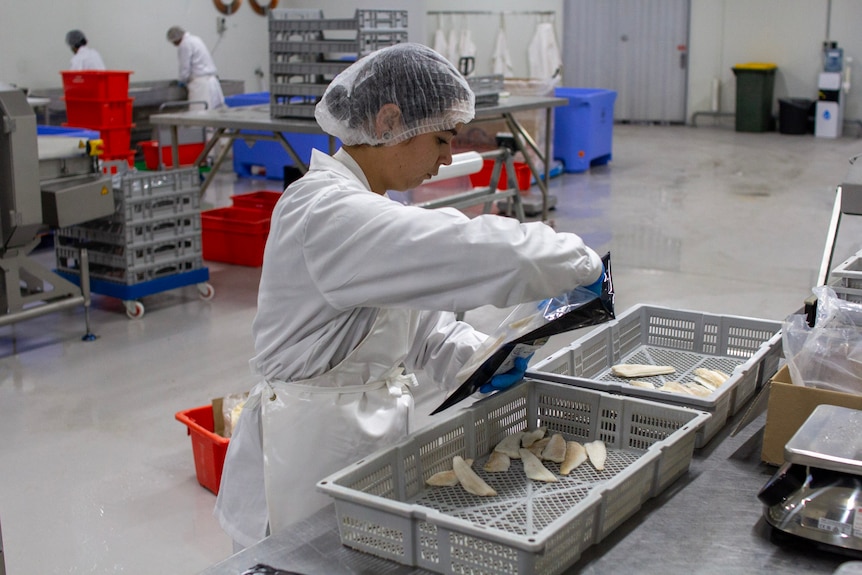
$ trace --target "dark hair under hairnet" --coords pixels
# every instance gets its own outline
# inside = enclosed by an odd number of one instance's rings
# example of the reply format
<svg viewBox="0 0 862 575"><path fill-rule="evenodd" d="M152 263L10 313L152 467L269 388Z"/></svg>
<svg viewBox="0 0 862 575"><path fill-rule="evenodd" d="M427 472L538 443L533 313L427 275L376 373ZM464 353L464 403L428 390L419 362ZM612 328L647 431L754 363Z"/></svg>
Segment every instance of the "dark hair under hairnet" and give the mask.
<svg viewBox="0 0 862 575"><path fill-rule="evenodd" d="M346 145L392 145L423 133L452 129L459 123L467 123L473 119L475 111L475 96L465 79L448 60L430 48L416 43L402 43L376 51L360 59L338 75L330 84L315 109L315 116L324 131L338 138ZM383 106L392 103L400 109L401 123L393 131L378 135L376 127L376 117Z"/></svg>
<svg viewBox="0 0 862 575"><path fill-rule="evenodd" d="M84 45L86 45L87 41L85 36L83 32L79 30L75 29L76 30L70 30L66 35L66 43L72 48L76 49Z"/></svg>

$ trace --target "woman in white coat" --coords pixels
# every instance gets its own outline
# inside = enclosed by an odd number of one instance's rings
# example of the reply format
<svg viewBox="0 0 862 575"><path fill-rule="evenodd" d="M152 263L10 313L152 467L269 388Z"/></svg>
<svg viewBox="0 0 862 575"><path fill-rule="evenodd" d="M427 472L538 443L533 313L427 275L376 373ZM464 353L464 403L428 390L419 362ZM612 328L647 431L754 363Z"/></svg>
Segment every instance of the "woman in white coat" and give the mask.
<svg viewBox="0 0 862 575"><path fill-rule="evenodd" d="M491 303L501 308L557 295L578 285L595 284L603 276L601 258L574 234L558 233L542 222L526 223L492 214L469 218L455 209L428 210L388 200L386 191L413 189L452 161L451 140L474 115L474 95L460 73L437 52L417 44L398 44L362 58L333 80L315 111L322 129L343 141L343 147L332 157L314 150L308 173L288 187L274 209L265 252L253 330L256 354L249 363L261 381L251 392L229 445L215 515L238 546L246 546L309 516L332 501L314 488L319 480L377 450L402 440L411 430L413 371L423 369L444 392L455 388L455 375L485 337L453 314Z"/></svg>
<svg viewBox="0 0 862 575"><path fill-rule="evenodd" d="M215 109L224 105L225 101L216 66L210 52L201 38L190 33L178 26L172 26L167 32L167 39L177 47L178 65L178 81L186 85L188 91L189 109ZM199 102L206 102L205 106Z"/></svg>

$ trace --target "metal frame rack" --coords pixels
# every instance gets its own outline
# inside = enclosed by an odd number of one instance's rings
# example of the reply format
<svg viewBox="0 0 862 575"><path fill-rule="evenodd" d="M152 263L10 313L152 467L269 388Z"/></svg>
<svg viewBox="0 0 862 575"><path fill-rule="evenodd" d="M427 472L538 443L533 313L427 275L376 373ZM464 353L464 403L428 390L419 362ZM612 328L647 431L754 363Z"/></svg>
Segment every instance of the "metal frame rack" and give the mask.
<svg viewBox="0 0 862 575"><path fill-rule="evenodd" d="M213 297L214 289L208 282L208 268L203 266L200 211L200 177L195 167L167 171L117 174L114 179L115 213L109 217L58 229L55 235L55 250L58 273L73 282L79 282L80 269L79 250L85 246L89 255L91 292L122 299L129 318L136 319L144 316L144 305L137 299L156 293L193 284L197 285L201 297L207 300Z"/></svg>
<svg viewBox="0 0 862 575"><path fill-rule="evenodd" d="M377 49L407 41L407 10L357 10L353 19L324 19L321 10L271 10L268 15L270 55L270 97L272 117L298 117L313 118L314 107L333 78L357 59Z"/></svg>

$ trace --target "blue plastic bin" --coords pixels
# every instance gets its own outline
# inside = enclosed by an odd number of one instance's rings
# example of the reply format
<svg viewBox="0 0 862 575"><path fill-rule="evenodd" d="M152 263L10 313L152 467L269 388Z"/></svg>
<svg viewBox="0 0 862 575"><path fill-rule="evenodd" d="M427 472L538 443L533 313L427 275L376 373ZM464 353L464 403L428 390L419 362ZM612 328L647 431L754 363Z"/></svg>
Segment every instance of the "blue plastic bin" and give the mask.
<svg viewBox="0 0 862 575"><path fill-rule="evenodd" d="M569 99L569 104L554 108L555 115L554 136L554 158L563 162L565 172L572 173L587 171L591 166L607 164L612 158L613 114L616 92L611 90L599 89L559 87L555 89L555 96Z"/></svg>
<svg viewBox="0 0 862 575"><path fill-rule="evenodd" d="M235 140L233 144L233 158L234 170L239 177L262 178L284 180L284 165L294 165L293 160L279 142L265 141L249 141ZM322 134L284 133L284 136L305 164L310 161L311 150L315 148L328 152L329 148L328 136ZM270 101L270 92L260 92L233 95L225 98L226 106L236 107L266 104ZM243 133L269 134L264 131L243 130Z"/></svg>
<svg viewBox="0 0 862 575"><path fill-rule="evenodd" d="M52 135L70 137L84 139L100 139L100 132L96 130L92 130L76 127L48 126L49 125L37 125L37 135L47 136Z"/></svg>

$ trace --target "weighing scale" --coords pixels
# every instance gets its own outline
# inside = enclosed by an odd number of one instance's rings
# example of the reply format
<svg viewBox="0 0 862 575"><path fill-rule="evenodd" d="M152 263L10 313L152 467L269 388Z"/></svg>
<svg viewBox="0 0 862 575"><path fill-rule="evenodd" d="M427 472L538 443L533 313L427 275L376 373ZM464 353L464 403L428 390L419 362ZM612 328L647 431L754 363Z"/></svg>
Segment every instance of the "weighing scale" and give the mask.
<svg viewBox="0 0 862 575"><path fill-rule="evenodd" d="M827 550L854 555L862 554L862 411L830 405L819 405L785 446L785 463L757 494L764 506L764 518L774 528L784 533L816 542L818 546Z"/></svg>

